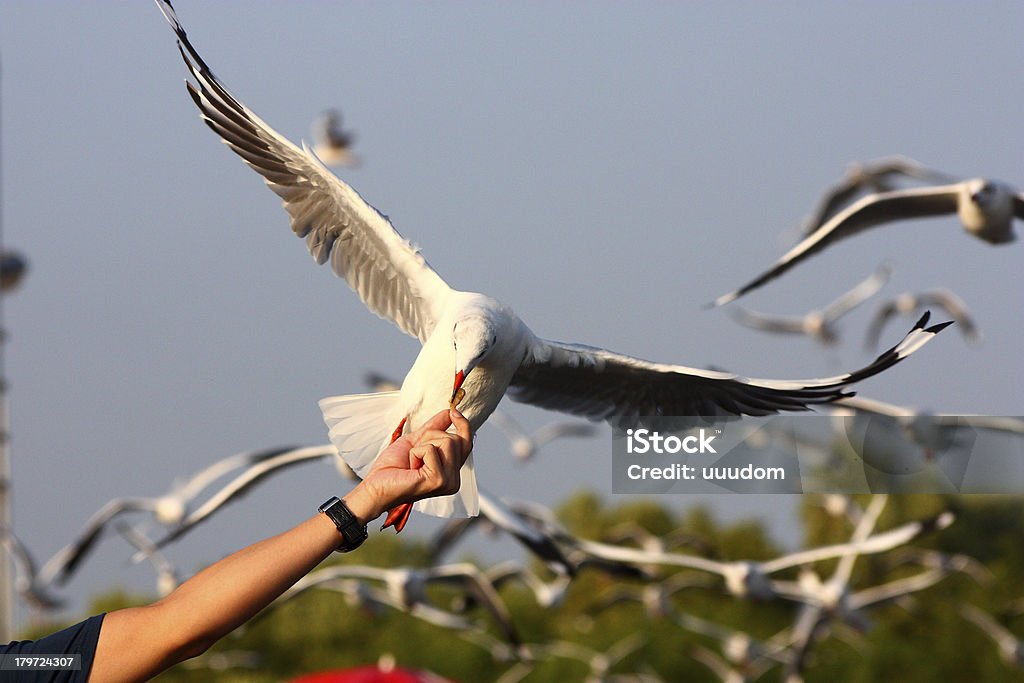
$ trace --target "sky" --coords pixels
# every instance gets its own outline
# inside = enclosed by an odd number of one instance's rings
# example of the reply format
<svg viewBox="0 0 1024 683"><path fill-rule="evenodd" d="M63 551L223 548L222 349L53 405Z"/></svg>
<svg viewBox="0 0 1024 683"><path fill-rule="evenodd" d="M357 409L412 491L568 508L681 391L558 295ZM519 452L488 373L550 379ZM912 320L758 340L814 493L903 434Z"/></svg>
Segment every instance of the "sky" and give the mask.
<svg viewBox="0 0 1024 683"><path fill-rule="evenodd" d="M781 339L741 328L722 310L702 310L702 304L757 275L788 247L785 238L850 163L900 153L948 173L1022 183L1024 99L1019 91L1024 5L1015 2L719 3L289 3L176 1L175 7L195 46L233 93L286 137L298 141L323 109L340 107L364 165L338 173L390 219L451 285L504 300L542 337L600 346L652 360L725 368L753 377L818 377L867 364L861 342L873 305L845 318L843 344L827 350L806 339ZM31 269L21 288L4 300L5 362L11 413L14 527L41 560L70 540L92 512L114 497L155 495L212 460L246 449L327 442L317 403L324 396L365 391L362 377L370 369L399 377L411 366L419 344L372 314L327 267L317 267L293 233L275 195L201 123L184 87L185 69L158 8L147 2L78 3L7 0L0 32L4 244L27 255ZM872 231L838 245L745 299L750 309L792 315L825 305L889 258L896 270L882 296L945 286L967 301L986 337L973 349L952 328L905 363L857 387L865 396L947 412L1021 415L1022 403L1020 244L993 247L965 235L955 217L911 222ZM327 463L279 475L172 547L167 555L185 573L309 517L323 500L348 489ZM581 487L610 495L610 436L551 445L526 465L513 461L501 436L484 426L477 444L478 477L484 489L554 505ZM70 615L80 614L90 595L119 586L151 592L152 571L125 563L131 549L109 537L65 589ZM786 543L799 542L794 496L660 497L675 510L706 502L724 519L758 516ZM532 427L560 416L513 404L508 411ZM417 515L405 533L424 534L437 525ZM886 330L893 344L912 319Z"/></svg>

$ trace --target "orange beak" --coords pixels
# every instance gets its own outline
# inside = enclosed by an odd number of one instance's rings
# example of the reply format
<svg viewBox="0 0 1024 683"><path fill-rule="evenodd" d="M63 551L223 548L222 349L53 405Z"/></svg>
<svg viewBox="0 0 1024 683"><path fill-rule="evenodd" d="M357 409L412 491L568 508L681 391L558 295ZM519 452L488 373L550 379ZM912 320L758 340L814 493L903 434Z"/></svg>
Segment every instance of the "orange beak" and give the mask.
<svg viewBox="0 0 1024 683"><path fill-rule="evenodd" d="M451 398L450 403L454 404L456 401L457 395L465 380L465 373L460 370L455 375L453 389Z"/></svg>

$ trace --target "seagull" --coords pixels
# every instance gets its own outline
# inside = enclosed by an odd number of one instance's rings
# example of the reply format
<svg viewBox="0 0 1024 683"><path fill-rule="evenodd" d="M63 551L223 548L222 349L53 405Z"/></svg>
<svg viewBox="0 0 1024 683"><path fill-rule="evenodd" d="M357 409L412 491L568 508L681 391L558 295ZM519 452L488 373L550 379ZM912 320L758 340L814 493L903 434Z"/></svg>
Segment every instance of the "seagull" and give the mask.
<svg viewBox="0 0 1024 683"><path fill-rule="evenodd" d="M544 581L536 573L514 561L508 561L489 568L484 571L485 578L491 583L496 590L500 590L503 586L513 581L517 581L524 585L533 595L538 605L545 608L551 608L559 606L563 602L568 587L572 579L569 575L558 575L550 581Z"/></svg>
<svg viewBox="0 0 1024 683"><path fill-rule="evenodd" d="M360 163L359 159L351 153L351 147L355 137L351 132L342 130L342 115L338 109L328 109L313 124L312 133L315 144L312 151L326 166L340 166L357 167Z"/></svg>
<svg viewBox="0 0 1024 683"><path fill-rule="evenodd" d="M948 527L955 519L954 514L947 511L930 518L913 521L887 531L847 543L813 548L762 561L749 560L717 561L696 556L665 552L658 552L617 546L581 539L574 539L575 547L589 556L609 561L635 565L656 565L682 567L717 574L723 578L726 590L734 597L768 600L777 597L776 585L769 576L783 570L835 558L882 553L907 543L923 534Z"/></svg>
<svg viewBox="0 0 1024 683"><path fill-rule="evenodd" d="M227 91L189 41L169 1L156 1L176 34L180 53L193 80L185 84L205 123L281 197L296 235L306 238L307 247L319 265L330 260L332 269L353 288L370 310L419 340L423 347L398 391L324 398L320 403L331 441L356 473L364 477L383 447L421 425L441 409L457 405L475 431L482 425L507 391L512 399L593 419L632 419L652 415L760 415L786 410L802 410L840 398L847 386L887 369L930 341L945 325L924 328L926 316L898 345L861 370L834 377L807 381L747 379L733 374L651 362L599 348L540 339L504 304L486 295L453 289L395 229L389 220L331 172L305 147L294 146ZM416 502L416 509L437 516L474 516L480 511L472 454L461 470L461 488L457 494ZM403 529L413 505L403 503L390 511L384 525Z"/></svg>
<svg viewBox="0 0 1024 683"><path fill-rule="evenodd" d="M0 294L5 294L14 291L22 280L28 268L27 260L21 253L4 249L0 251Z"/></svg>
<svg viewBox="0 0 1024 683"><path fill-rule="evenodd" d="M541 447L556 439L564 437L577 437L581 438L593 436L598 432L595 426L584 422L555 422L544 425L530 434L508 413L496 407L487 421L500 429L510 442L510 449L513 456L522 461L530 460ZM365 381L374 391L381 392L400 390L401 384L379 374L371 372L366 375Z"/></svg>
<svg viewBox="0 0 1024 683"><path fill-rule="evenodd" d="M182 536L222 507L249 492L250 489L271 475L303 463L335 457L336 452L332 444L299 448L273 449L217 491L186 517L166 535L152 544L155 549L161 549ZM143 551L133 555L133 561L139 561L147 557L147 552Z"/></svg>
<svg viewBox="0 0 1024 683"><path fill-rule="evenodd" d="M480 515L475 517L457 518L448 521L436 535L430 545L431 561L434 562L445 553L474 526L481 523L488 523L512 536L546 564L551 570L560 575L573 575L575 568L552 538L527 523L512 509L498 498L481 489L479 493Z"/></svg>
<svg viewBox="0 0 1024 683"><path fill-rule="evenodd" d="M490 417L490 422L500 429L509 440L511 453L520 461L526 461L532 458L540 448L557 439L564 438L584 438L591 437L597 434L597 427L589 423L566 421L552 422L544 425L531 433L527 432L519 423L506 412L495 410Z"/></svg>
<svg viewBox="0 0 1024 683"><path fill-rule="evenodd" d="M960 611L962 616L983 630L998 646L1001 659L1008 665L1018 668L1024 668L1024 642L1013 634L1004 626L996 621L993 617L972 605L964 605Z"/></svg>
<svg viewBox="0 0 1024 683"><path fill-rule="evenodd" d="M544 658L555 657L570 659L586 664L590 669L583 683L598 683L608 680L610 669L618 664L628 656L646 644L646 639L637 632L624 638L601 651L570 641L555 641L543 645L539 644L531 648L535 656Z"/></svg>
<svg viewBox="0 0 1024 683"><path fill-rule="evenodd" d="M160 598L165 597L174 591L181 583L174 568L163 554L157 549L150 538L136 527L119 520L115 523L115 527L119 534L139 551L143 551L157 573L157 591Z"/></svg>
<svg viewBox="0 0 1024 683"><path fill-rule="evenodd" d="M16 572L14 587L22 599L31 606L42 611L47 611L59 609L64 605L64 600L56 596L50 592L50 582L44 581L37 570L34 558L22 541L8 527L0 527L0 542L13 560Z"/></svg>
<svg viewBox="0 0 1024 683"><path fill-rule="evenodd" d="M843 418L878 417L894 422L902 431L906 438L921 449L925 461L934 460L935 455L953 445L963 430L974 429L986 430L1016 435L1024 435L1024 418L995 416L942 414L893 404L858 396L845 398L829 407L830 414ZM871 462L873 466L888 471L882 462Z"/></svg>
<svg viewBox="0 0 1024 683"><path fill-rule="evenodd" d="M835 344L838 340L838 331L835 324L842 317L876 294L888 280L892 269L890 264L882 263L873 274L820 310L811 311L803 316L791 317L766 315L741 308L733 309L733 317L739 323L747 327L773 333L806 335L826 346Z"/></svg>
<svg viewBox="0 0 1024 683"><path fill-rule="evenodd" d="M980 585L991 585L995 578L993 573L978 560L968 555L959 553L948 554L937 551L913 547L906 547L895 552L891 557L887 558L890 567L895 567L907 564L915 564L930 570L942 571L948 573L957 572L969 576Z"/></svg>
<svg viewBox="0 0 1024 683"><path fill-rule="evenodd" d="M972 235L995 246L1014 241L1013 218L1024 218L1024 194L1004 182L979 178L952 184L911 188L871 194L857 201L834 216L781 257L771 268L741 287L716 299L711 305L720 306L732 301L778 277L794 266L838 241L867 229L896 221L952 214L958 215L964 228Z"/></svg>
<svg viewBox="0 0 1024 683"><path fill-rule="evenodd" d="M483 572L471 563L459 563L426 568L388 568L348 565L334 565L317 571L302 578L279 599L286 600L313 586L336 580L351 579L380 582L384 584L388 602L407 612L419 605L433 606L426 591L429 585L453 586L471 595L476 604L481 605L490 615L508 642L518 646L522 642L505 604Z"/></svg>
<svg viewBox="0 0 1024 683"><path fill-rule="evenodd" d="M167 493L154 497L120 497L108 501L88 519L78 537L53 555L44 565L40 572L45 581L64 585L84 559L94 548L109 524L126 513L151 512L159 524L172 526L181 524L190 506L199 495L217 480L233 470L259 463L295 447L246 451L221 459L202 469L188 479L176 481Z"/></svg>
<svg viewBox="0 0 1024 683"><path fill-rule="evenodd" d="M912 314L917 311L931 307L939 307L952 317L958 328L969 343L976 344L980 343L982 337L965 303L950 290L942 288L916 293L906 292L880 306L870 324L865 339L865 348L870 351L876 348L883 328L890 318L896 315Z"/></svg>
<svg viewBox="0 0 1024 683"><path fill-rule="evenodd" d="M899 155L866 162L855 162L849 166L847 171L841 180L826 191L812 213L804 220L802 229L803 237L813 233L831 218L863 194L887 192L898 189L896 181L902 179L913 179L936 185L943 185L958 182L955 177L927 167L912 159Z"/></svg>
<svg viewBox="0 0 1024 683"><path fill-rule="evenodd" d="M334 591L342 594L350 606L363 608L375 615L381 613L386 609L404 612L413 617L439 627L461 631L467 631L477 628L473 622L460 616L432 606L420 603L409 607L390 595L388 591L370 586L358 579L318 575L325 569L308 575L295 584L246 624L243 629L250 627L268 616L284 604L313 589Z"/></svg>

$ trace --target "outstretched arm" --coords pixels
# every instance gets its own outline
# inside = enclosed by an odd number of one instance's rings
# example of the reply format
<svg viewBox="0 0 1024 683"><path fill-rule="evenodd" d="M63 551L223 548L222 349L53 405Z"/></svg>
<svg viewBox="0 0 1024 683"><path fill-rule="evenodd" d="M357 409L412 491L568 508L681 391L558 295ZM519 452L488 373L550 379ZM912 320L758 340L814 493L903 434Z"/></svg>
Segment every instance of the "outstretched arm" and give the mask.
<svg viewBox="0 0 1024 683"><path fill-rule="evenodd" d="M244 623L322 561L341 544L342 537L331 519L320 513L288 531L249 546L225 558L192 577L166 598L150 605L120 610L105 615L89 681L93 682L145 680L183 660L199 655L222 637ZM381 454L371 472L342 499L361 523L368 523L395 505L437 495L453 494L460 487L459 471L473 445L469 424L455 408L433 416L422 428L397 440ZM456 433L445 431L453 423Z"/></svg>

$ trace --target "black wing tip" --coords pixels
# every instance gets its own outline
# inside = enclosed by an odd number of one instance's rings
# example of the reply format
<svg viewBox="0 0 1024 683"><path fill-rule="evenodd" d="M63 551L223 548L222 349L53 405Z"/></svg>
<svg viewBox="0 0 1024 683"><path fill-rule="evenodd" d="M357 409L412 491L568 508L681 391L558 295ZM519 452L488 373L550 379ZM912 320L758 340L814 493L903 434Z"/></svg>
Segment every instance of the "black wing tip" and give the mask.
<svg viewBox="0 0 1024 683"><path fill-rule="evenodd" d="M923 329L930 319L931 314L930 310L926 310L918 321L917 321L912 329L913 330Z"/></svg>
<svg viewBox="0 0 1024 683"><path fill-rule="evenodd" d="M937 324L925 329L924 331L934 334L937 334L948 327L954 324L955 322L954 320L950 320L945 322Z"/></svg>

